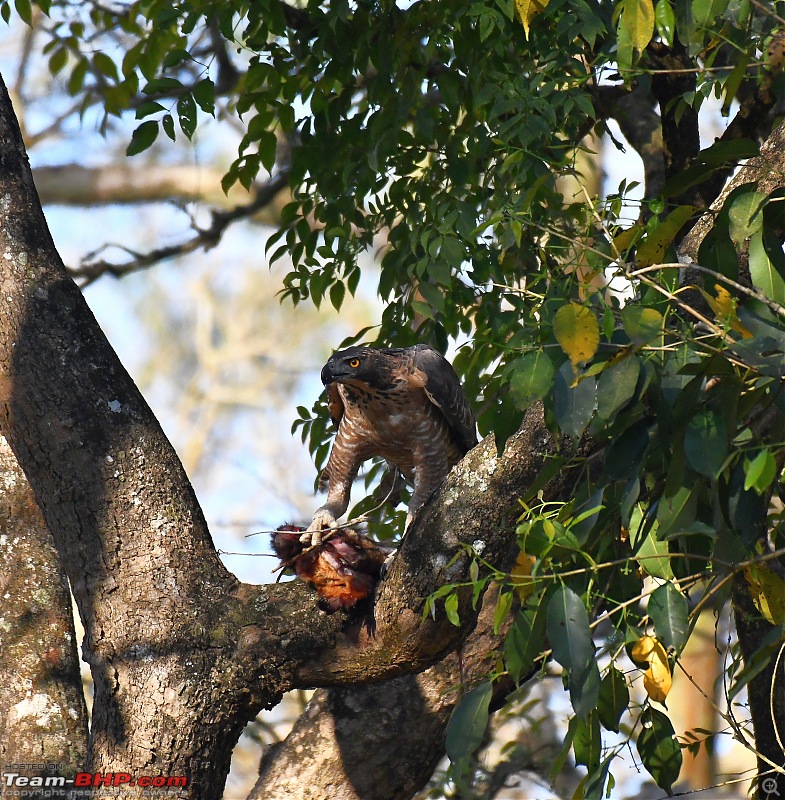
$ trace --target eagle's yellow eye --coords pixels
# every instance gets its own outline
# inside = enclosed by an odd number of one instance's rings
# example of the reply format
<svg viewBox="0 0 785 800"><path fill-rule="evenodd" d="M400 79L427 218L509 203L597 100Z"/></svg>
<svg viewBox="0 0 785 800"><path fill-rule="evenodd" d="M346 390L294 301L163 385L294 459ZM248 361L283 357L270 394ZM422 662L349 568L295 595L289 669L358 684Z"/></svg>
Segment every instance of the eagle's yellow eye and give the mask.
<svg viewBox="0 0 785 800"><path fill-rule="evenodd" d="M350 367L355 368L359 367L360 363L360 359L356 358L353 358L348 362Z"/></svg>

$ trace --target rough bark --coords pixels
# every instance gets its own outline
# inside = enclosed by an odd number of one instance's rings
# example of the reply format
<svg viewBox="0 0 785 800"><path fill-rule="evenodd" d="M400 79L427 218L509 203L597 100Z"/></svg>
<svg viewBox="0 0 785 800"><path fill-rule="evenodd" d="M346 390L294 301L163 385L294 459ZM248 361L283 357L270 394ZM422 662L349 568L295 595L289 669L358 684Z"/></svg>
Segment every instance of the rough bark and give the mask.
<svg viewBox="0 0 785 800"><path fill-rule="evenodd" d="M44 777L51 774L70 778L83 766L86 757L87 715L81 682L70 594L51 535L44 523L29 486L6 441L0 437L0 630L0 774L16 773ZM0 797L8 797L9 788L4 780L0 786Z"/></svg>
<svg viewBox="0 0 785 800"><path fill-rule="evenodd" d="M712 202L709 210L697 222L679 244L678 251L680 260L686 263L696 261L700 245L713 226L716 215L734 189L745 184L755 184L757 190L763 193L769 193L785 185L785 122L775 128L761 147L760 155L750 160L743 165Z"/></svg>
<svg viewBox="0 0 785 800"><path fill-rule="evenodd" d="M463 693L485 680L493 669L506 629L493 633L493 614L498 592L493 586L486 594L477 626L457 652L451 654L421 674L403 676L375 685L337 688L317 691L285 741L265 753L260 770L260 778L248 800L282 800L295 797L312 800L406 800L426 784L444 753L445 730L453 709ZM505 680L495 684L495 695L502 698L511 688Z"/></svg>
<svg viewBox="0 0 785 800"><path fill-rule="evenodd" d="M558 448L546 429L540 409L531 410L520 432L509 440L502 458L488 441L470 453L420 515L379 592L371 620L321 613L312 592L299 582L268 586L243 586L221 565L187 476L155 418L107 342L76 286L66 275L45 223L7 94L0 83L0 279L4 307L0 319L0 424L29 480L69 578L85 630L84 655L94 676L95 698L87 769L143 775L187 776L189 784L182 797L218 798L228 769L231 750L245 722L293 688L371 682L420 671L457 646L476 621L467 599L461 606L463 625L458 629L442 618L421 620L422 599L446 581L467 579L469 558L460 556L462 542L482 547L484 557L500 566L508 565L514 550L515 501ZM559 481L546 488L546 497L559 492Z"/></svg>

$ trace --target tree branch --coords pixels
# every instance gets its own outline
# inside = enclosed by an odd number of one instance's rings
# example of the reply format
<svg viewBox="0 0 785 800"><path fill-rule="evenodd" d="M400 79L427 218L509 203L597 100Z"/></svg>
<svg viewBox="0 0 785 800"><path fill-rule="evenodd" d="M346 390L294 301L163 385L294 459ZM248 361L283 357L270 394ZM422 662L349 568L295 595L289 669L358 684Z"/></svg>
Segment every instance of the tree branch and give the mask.
<svg viewBox="0 0 785 800"><path fill-rule="evenodd" d="M697 112L682 99L686 93L696 91L696 75L693 62L680 44L670 48L661 43L653 42L645 50L649 65L655 72L652 77L652 91L659 105L660 111L665 172L667 178L677 175L688 167L700 150L698 118ZM692 203L698 205L708 205L712 197L705 201L689 190L685 197L677 199L681 203Z"/></svg>
<svg viewBox="0 0 785 800"><path fill-rule="evenodd" d="M485 597L477 625L460 649L421 674L397 677L381 684L318 690L284 742L266 753L260 769L260 778L248 800L274 800L302 796L304 786L312 797L340 797L346 800L406 800L426 784L444 753L445 730L453 709L463 694L487 678L494 668L498 650L504 640L506 628L494 634L494 610L498 594L498 587L491 587ZM512 688L511 682L502 680L495 683L494 697L497 704Z"/></svg>
<svg viewBox="0 0 785 800"><path fill-rule="evenodd" d="M289 171L287 167L279 171L264 184L256 188L254 196L250 202L236 206L226 211L213 210L211 225L206 228L195 228L195 233L191 238L177 244L155 249L143 254L127 251L134 256L131 260L120 263L109 262L101 259L91 261L69 269L69 274L75 279L79 280L82 287L88 285L106 273L118 277L148 268L164 261L190 253L202 248L209 249L217 245L228 227L236 221L253 217L272 203L280 192L287 188Z"/></svg>
<svg viewBox="0 0 785 800"><path fill-rule="evenodd" d="M679 259L685 263L698 260L698 253L701 244L713 226L717 214L724 204L726 199L736 188L745 184L755 184L758 191L767 194L785 185L785 124L781 123L770 135L761 148L760 155L741 166L735 176L727 184L711 205L710 209L699 219L680 243L678 249Z"/></svg>
<svg viewBox="0 0 785 800"><path fill-rule="evenodd" d="M602 118L612 118L616 120L624 136L640 157L643 163L645 187L644 196L648 198L657 197L663 190L666 178L661 121L660 116L654 111L652 98L639 86L628 92L624 87L609 86L599 86L596 95L598 110Z"/></svg>
<svg viewBox="0 0 785 800"><path fill-rule="evenodd" d="M488 437L459 463L419 514L405 538L387 577L378 590L372 627L359 623L338 634L333 646L304 661L296 671L295 686L323 686L382 679L423 669L456 645L467 632L445 623L444 618L422 620L423 599L444 584L468 581L471 559L465 551L466 544L481 552L483 558L501 570L509 567L517 554L515 521L521 512L517 500L532 485L549 460L566 452L551 436L545 424L541 407L533 407L526 415L521 429L507 441L504 454L498 458L493 437ZM566 468L543 489L546 499L555 499L575 480L574 471ZM459 608L462 619L473 620L469 597L465 594Z"/></svg>
<svg viewBox="0 0 785 800"><path fill-rule="evenodd" d="M33 171L34 180L42 205L60 205L88 207L106 204L130 204L174 201L183 203L191 201L208 203L222 210L227 210L252 202L255 191L247 191L237 184L226 195L221 188L223 170L191 165L164 165L140 162L120 162L97 167L88 167L75 163L36 167ZM256 219L268 224L276 224L280 208L268 208L257 211Z"/></svg>

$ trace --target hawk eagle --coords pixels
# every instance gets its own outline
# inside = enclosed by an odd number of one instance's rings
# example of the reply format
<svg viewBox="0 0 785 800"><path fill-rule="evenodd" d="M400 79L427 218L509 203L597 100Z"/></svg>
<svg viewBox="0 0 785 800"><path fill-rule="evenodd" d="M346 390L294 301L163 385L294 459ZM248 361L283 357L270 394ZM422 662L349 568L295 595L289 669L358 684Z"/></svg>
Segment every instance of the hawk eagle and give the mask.
<svg viewBox="0 0 785 800"><path fill-rule="evenodd" d="M348 507L351 487L362 462L373 456L379 456L398 469L413 487L406 523L407 529L417 511L460 459L477 444L476 419L451 364L437 351L428 345L419 344L406 348L373 348L357 346L336 352L327 362L321 372L322 383L327 387L329 412L338 430L328 462L320 478L320 489L327 489L327 501L315 512L309 531L332 527Z"/></svg>

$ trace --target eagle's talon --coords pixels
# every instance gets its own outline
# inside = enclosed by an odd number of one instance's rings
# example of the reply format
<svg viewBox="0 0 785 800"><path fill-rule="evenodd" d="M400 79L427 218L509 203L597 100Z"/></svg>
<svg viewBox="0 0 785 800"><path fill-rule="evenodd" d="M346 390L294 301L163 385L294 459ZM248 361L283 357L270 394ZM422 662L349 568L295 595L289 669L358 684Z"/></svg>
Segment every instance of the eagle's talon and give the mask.
<svg viewBox="0 0 785 800"><path fill-rule="evenodd" d="M334 531L337 527L337 522L332 512L324 508L320 508L314 514L312 521L307 530L300 536L300 541L311 547L316 547L321 544L326 532Z"/></svg>
<svg viewBox="0 0 785 800"><path fill-rule="evenodd" d="M308 530L300 535L300 541L308 548L317 547L321 544L322 536L321 530Z"/></svg>
<svg viewBox="0 0 785 800"><path fill-rule="evenodd" d="M389 571L391 568L397 554L397 549L393 549L386 557L380 568L379 573L379 580L385 580Z"/></svg>

